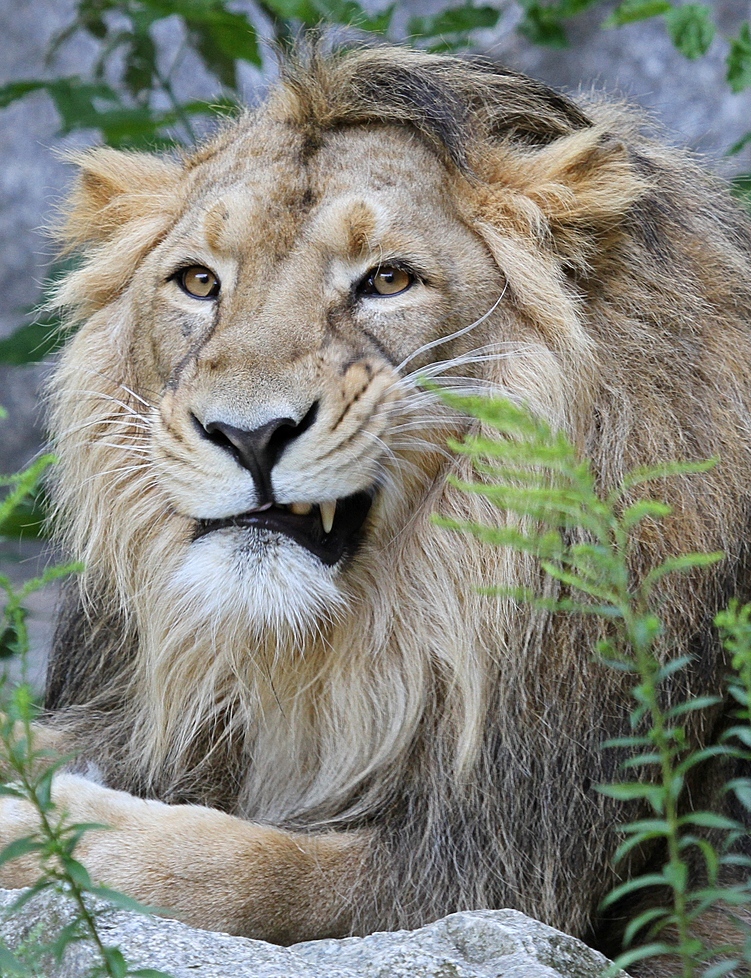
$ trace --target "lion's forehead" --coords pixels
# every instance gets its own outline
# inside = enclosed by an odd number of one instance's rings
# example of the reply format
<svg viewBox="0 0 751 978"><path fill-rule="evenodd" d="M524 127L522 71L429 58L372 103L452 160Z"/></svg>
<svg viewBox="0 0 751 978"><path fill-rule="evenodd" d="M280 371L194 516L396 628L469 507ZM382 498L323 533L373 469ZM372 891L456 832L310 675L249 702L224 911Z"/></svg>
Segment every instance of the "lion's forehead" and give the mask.
<svg viewBox="0 0 751 978"><path fill-rule="evenodd" d="M330 253L356 258L371 250L390 246L389 235L413 228L424 236L435 230L435 216L447 206L447 172L438 160L413 134L391 127L377 127L377 131L355 128L335 132L307 159L303 153L303 138L279 140L261 132L253 154L246 153L247 137L227 147L221 159L212 161L196 181L195 202L175 232L176 240L185 229L202 235L207 247L221 255L273 262L289 254L298 244L308 249L317 244Z"/></svg>

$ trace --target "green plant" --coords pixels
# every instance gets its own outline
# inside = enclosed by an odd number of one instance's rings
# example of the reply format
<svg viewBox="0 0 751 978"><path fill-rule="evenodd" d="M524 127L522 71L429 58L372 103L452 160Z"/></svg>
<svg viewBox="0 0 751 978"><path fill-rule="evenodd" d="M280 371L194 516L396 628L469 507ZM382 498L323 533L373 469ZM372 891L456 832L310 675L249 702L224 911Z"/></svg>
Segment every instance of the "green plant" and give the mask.
<svg viewBox="0 0 751 978"><path fill-rule="evenodd" d="M716 563L723 554L688 553L668 558L639 579L630 570L633 535L645 520L660 521L671 512L664 502L640 495L634 499L634 489L644 484L706 471L714 462L669 465L630 472L616 489L601 495L590 460L579 458L570 440L509 401L443 394L448 403L494 429L500 437L469 436L451 448L470 457L480 480L458 484L464 491L482 494L503 512L521 518L512 524L484 525L438 519L442 525L536 557L549 580L557 582L560 593L548 596L524 590L485 588L486 593L510 596L547 611L596 616L608 625L608 637L598 641L597 654L611 667L633 676L632 734L605 743L602 747L622 749L629 755L622 768L631 776L619 783L599 786L599 791L622 801L639 803L644 815L619 827L625 838L614 856L617 865L637 847L661 843L666 853L662 870L630 879L615 888L604 901L604 909L639 891L663 887L671 896L666 905L648 907L630 920L625 933L625 950L614 963L617 970L654 955L672 955L679 961L681 978L693 978L702 967L706 978L724 975L741 960L751 964L751 945L706 947L695 935L695 923L709 907L749 905L751 896L748 886L721 885L722 869L745 860L734 851L734 844L746 830L743 824L713 811L692 811L685 803L685 779L691 769L721 756L751 756L751 608L733 607L717 618L737 672L730 681L730 691L740 706L736 723L719 743L691 750L685 724L688 715L719 703L719 697L699 696L676 702L665 698L661 692L692 660L686 655L666 659L657 653L664 626L655 608L654 587L667 574L684 573ZM689 873L689 856L699 852L706 881L694 886ZM751 799L751 784L743 778L727 785L747 807ZM704 833L711 829L723 842L709 842Z"/></svg>
<svg viewBox="0 0 751 978"><path fill-rule="evenodd" d="M260 69L267 68L272 44L284 46L300 29L325 23L352 26L364 32L388 34L396 7L395 3L373 16L356 0L261 0L239 11L225 0L78 0L73 21L50 41L46 63L53 64L59 51L77 35L86 35L99 52L86 76L21 79L0 87L0 109L34 92L46 92L59 112L62 135L81 129L96 129L105 143L115 146L149 146L196 142L195 120L233 109L241 99L240 67L243 63ZM496 24L501 13L493 8L466 3L429 18L412 18L409 31L442 36L442 47L455 47L466 42L471 30ZM206 100L187 99L179 90L178 74L185 57L197 59L218 89ZM169 34L182 38L177 46L163 41L157 26L169 19L176 29Z"/></svg>
<svg viewBox="0 0 751 978"><path fill-rule="evenodd" d="M91 976L169 978L152 969L130 969L120 951L103 943L97 924L98 910L92 905L91 896L121 908L140 910L139 905L122 894L94 884L83 865L75 859L75 848L84 833L97 826L69 823L52 801L52 776L70 758L57 758L35 745L33 722L38 711L33 690L26 679L29 644L26 601L31 594L52 582L82 569L75 563L47 567L43 573L15 586L8 574L0 574L0 588L5 595L0 625L0 654L7 668L0 680L0 701L4 710L0 718L0 748L5 784L0 785L0 796L16 798L33 807L38 815L38 830L31 835L17 840L0 852L0 865L33 852L40 861L40 878L15 901L8 913L13 913L39 892L53 888L66 895L76 907L75 917L51 942L26 942L20 954L0 945L0 974L28 976L43 974L45 961L60 960L72 941L91 940L99 952L100 962ZM33 501L38 497L40 480L55 458L45 454L19 473L0 477L0 486L7 490L0 502L0 536L15 538L26 526L36 527L39 516ZM11 689L7 667L14 663L20 664L21 682Z"/></svg>

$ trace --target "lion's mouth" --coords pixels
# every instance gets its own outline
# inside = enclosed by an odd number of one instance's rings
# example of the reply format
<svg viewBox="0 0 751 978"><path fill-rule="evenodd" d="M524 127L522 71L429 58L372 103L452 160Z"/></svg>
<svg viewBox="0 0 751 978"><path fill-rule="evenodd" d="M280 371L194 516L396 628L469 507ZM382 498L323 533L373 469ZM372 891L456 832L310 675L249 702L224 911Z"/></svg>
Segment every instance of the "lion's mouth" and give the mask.
<svg viewBox="0 0 751 978"><path fill-rule="evenodd" d="M267 530L285 535L317 557L324 564L330 566L340 561L344 555L351 556L359 544L361 530L373 502L374 492L365 491L331 502L318 504L296 503L285 505L267 504L254 510L224 518L199 520L194 535L194 540L221 529L230 528Z"/></svg>

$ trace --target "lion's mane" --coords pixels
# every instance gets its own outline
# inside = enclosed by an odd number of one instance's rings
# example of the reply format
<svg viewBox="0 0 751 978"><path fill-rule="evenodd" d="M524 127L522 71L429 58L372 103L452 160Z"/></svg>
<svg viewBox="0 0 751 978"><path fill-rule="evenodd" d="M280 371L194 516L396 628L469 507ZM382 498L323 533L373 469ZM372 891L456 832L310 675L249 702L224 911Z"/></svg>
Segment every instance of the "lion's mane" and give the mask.
<svg viewBox="0 0 751 978"><path fill-rule="evenodd" d="M329 139L353 132L407 131L417 152L433 154L444 168L450 203L499 268L504 292L467 296L465 320L446 323L447 334L486 313L484 342L501 345L458 362L471 387L505 392L567 432L593 462L604 490L637 465L718 457L719 465L703 476L668 479L658 489L674 509L664 524L645 527L633 555L637 574L672 552L724 550L726 557L713 571L671 577L658 594L671 645L696 656L680 693L717 693L726 664L710 621L731 594L747 595L751 430L751 229L723 188L686 155L662 146L630 110L593 99L578 105L537 83L489 64L380 48L333 55L305 54L289 62L267 101L180 161L102 150L86 155L61 235L84 259L61 287L59 299L79 324L52 381L52 428L61 460L54 490L63 542L87 567L66 598L49 673L46 705L107 783L136 793L217 806L244 817L297 828L371 826L379 838L370 872L377 899L363 905L359 930L413 924L462 908L511 906L608 947L596 906L615 878L611 863L620 811L593 786L612 779L620 756L600 743L628 731L629 679L593 659L594 625L480 595L478 583L540 586L535 563L433 525L432 512L480 522L498 518L481 498L458 492L445 477L466 471L444 448L447 434L462 430L425 392L410 394L382 474L383 492L357 556L331 587L323 577L315 594L296 595L293 577L284 583L290 612L278 621L269 599L183 565L186 528L166 497L150 444L150 411L162 393L145 384L132 337L151 328L149 298L130 287L142 263L199 196L242 168L244 155L261 129L296 143L296 165L303 169ZM692 719L692 741L703 744L723 719L720 706ZM704 771L690 791L701 808L715 787ZM433 421L411 424L417 399ZM449 276L465 272L460 254ZM440 346L421 365L446 355Z"/></svg>

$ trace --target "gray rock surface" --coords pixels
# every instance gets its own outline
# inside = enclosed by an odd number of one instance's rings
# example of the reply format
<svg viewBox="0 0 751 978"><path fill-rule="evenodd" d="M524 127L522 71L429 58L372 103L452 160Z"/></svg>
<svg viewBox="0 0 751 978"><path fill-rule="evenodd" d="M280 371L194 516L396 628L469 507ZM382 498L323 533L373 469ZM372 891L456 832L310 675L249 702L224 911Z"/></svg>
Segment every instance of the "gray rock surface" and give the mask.
<svg viewBox="0 0 751 978"><path fill-rule="evenodd" d="M598 978L608 961L581 942L512 910L459 912L413 932L376 933L367 937L309 942L285 948L260 942L192 929L176 921L109 910L101 917L100 932L105 944L119 946L131 967L159 969L176 978ZM49 941L73 918L70 903L54 893L45 893L31 901L17 914L2 922L0 935L12 950L34 933ZM72 944L61 965L49 964L44 978L83 978L97 960L90 944ZM4 912L18 895L18 891L0 891L0 907Z"/></svg>

